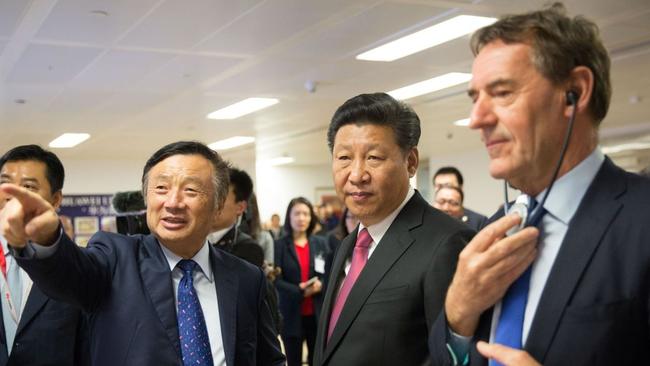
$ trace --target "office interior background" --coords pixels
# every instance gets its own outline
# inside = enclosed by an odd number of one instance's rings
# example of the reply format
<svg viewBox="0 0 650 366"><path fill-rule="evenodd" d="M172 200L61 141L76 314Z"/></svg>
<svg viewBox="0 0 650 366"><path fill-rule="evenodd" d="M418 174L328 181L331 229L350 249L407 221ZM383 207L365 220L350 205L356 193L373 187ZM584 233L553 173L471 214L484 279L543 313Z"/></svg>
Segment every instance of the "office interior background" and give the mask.
<svg viewBox="0 0 650 366"><path fill-rule="evenodd" d="M1 0L0 11L0 151L22 144L35 143L44 147L64 133L87 133L90 138L71 148L50 148L63 160L67 175L63 194L99 194L140 189L141 170L149 155L171 141L195 139L208 144L237 136L255 138L253 142L218 152L253 177L263 221L276 211L283 215L289 199L301 195L315 201L334 190L325 132L334 110L350 97L365 92L390 91L449 73L471 73L472 58L468 34L393 61L367 61L356 56L381 45L461 15L490 17L542 7L547 1L487 0L35 0ZM570 14L583 14L597 23L611 56L613 95L610 111L600 129L601 145L607 154L627 170L636 171L650 165L650 0L569 0L564 2ZM478 133L453 123L468 117L471 104L466 94L467 80L447 88L406 99L421 117L420 169L413 183L427 197L431 196L431 175L442 165L456 165L465 175L466 206L489 215L502 203L502 185L488 176L488 159ZM277 104L234 119L209 119L207 114L248 98L276 98ZM282 166L275 158L285 158Z"/></svg>

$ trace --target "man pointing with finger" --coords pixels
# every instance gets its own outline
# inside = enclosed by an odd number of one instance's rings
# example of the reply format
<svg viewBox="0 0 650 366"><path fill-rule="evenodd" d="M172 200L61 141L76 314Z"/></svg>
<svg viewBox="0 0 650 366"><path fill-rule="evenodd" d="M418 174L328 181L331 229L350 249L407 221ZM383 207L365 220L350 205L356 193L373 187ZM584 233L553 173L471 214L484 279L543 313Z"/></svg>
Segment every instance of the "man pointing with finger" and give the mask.
<svg viewBox="0 0 650 366"><path fill-rule="evenodd" d="M468 94L473 102L470 127L479 131L490 158L489 171L494 178L503 179L523 193L514 206L520 215L511 214L497 220L476 235L461 253L456 273L448 291L444 311L433 326L429 344L434 364L470 364L475 365L496 364L519 365L599 365L650 364L650 181L622 170L605 157L598 147L598 126L607 113L611 92L608 54L599 38L596 25L581 17L569 18L560 3L544 10L506 17L476 33L471 40L475 57ZM511 229L522 221L526 227L518 232Z"/></svg>
<svg viewBox="0 0 650 366"><path fill-rule="evenodd" d="M91 238L87 248L79 248L64 234L52 205L38 195L12 184L2 184L1 191L12 196L0 214L2 233L9 243L18 262L42 290L51 297L81 307L89 314L91 334L91 359L93 365L284 365L284 358L280 352L269 310L265 301L266 281L261 270L209 245L206 238L227 194L229 178L226 165L217 154L201 143L190 141L181 141L164 146L151 156L143 170L142 183L147 205L147 223L152 235L126 236L100 232Z"/></svg>

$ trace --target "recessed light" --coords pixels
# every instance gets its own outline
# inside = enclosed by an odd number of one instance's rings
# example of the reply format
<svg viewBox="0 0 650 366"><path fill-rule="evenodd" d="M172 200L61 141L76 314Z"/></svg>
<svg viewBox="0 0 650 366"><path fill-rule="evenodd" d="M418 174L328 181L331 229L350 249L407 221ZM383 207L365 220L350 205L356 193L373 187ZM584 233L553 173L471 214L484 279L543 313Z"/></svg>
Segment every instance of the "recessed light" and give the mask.
<svg viewBox="0 0 650 366"><path fill-rule="evenodd" d="M470 122L470 118L465 118L453 122L454 125L457 126L465 127L469 126Z"/></svg>
<svg viewBox="0 0 650 366"><path fill-rule="evenodd" d="M107 17L109 16L109 13L107 11L103 10L93 10L89 12L91 15Z"/></svg>
<svg viewBox="0 0 650 366"><path fill-rule="evenodd" d="M225 150L252 143L252 142L256 141L254 137L246 136L235 136L229 138L217 141L208 145L212 150Z"/></svg>
<svg viewBox="0 0 650 366"><path fill-rule="evenodd" d="M21 98L17 98L19 99L16 99L13 101L17 104L26 104L26 100Z"/></svg>
<svg viewBox="0 0 650 366"><path fill-rule="evenodd" d="M235 119L242 116L271 106L277 104L280 100L273 98L249 98L212 112L206 116L209 119Z"/></svg>
<svg viewBox="0 0 650 366"><path fill-rule="evenodd" d="M388 92L394 99L403 100L430 93L467 82L473 78L471 74L467 73L451 72L426 80L405 86Z"/></svg>
<svg viewBox="0 0 650 366"><path fill-rule="evenodd" d="M396 60L421 51L441 44L471 33L478 29L496 22L496 18L465 15L460 15L398 39L360 54L356 56L357 59L371 61L383 61L387 62Z"/></svg>
<svg viewBox="0 0 650 366"><path fill-rule="evenodd" d="M70 148L75 146L88 139L90 135L86 133L65 133L50 142L48 146L52 148Z"/></svg>

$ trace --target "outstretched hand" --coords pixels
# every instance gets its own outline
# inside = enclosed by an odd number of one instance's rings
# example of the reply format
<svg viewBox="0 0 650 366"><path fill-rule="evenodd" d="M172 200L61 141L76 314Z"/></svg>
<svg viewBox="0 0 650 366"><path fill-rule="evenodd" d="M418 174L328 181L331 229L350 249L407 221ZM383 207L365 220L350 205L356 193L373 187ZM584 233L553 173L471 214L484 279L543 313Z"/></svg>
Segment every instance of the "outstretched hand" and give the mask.
<svg viewBox="0 0 650 366"><path fill-rule="evenodd" d="M50 245L54 243L58 235L59 218L51 204L39 195L15 184L5 184L0 185L0 190L12 197L5 205L3 209L0 213L0 223L1 233L12 247L23 248L29 240L42 245Z"/></svg>

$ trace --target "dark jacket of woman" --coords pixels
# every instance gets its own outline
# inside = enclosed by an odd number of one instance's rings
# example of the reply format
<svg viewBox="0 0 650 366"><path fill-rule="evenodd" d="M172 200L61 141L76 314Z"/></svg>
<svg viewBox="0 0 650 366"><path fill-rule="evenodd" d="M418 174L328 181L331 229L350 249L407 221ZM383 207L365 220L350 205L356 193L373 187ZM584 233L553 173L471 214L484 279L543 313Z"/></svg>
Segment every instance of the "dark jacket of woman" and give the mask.
<svg viewBox="0 0 650 366"><path fill-rule="evenodd" d="M275 265L280 267L282 271L275 281L279 296L279 306L283 319L283 332L285 336L297 337L301 335L301 306L304 295L299 287L301 280L301 273L293 238L286 235L275 241L274 251ZM324 238L312 234L308 239L309 244L310 266L308 279L317 276L323 285L321 292L312 296L317 324L326 288L326 282L331 259L331 253Z"/></svg>

